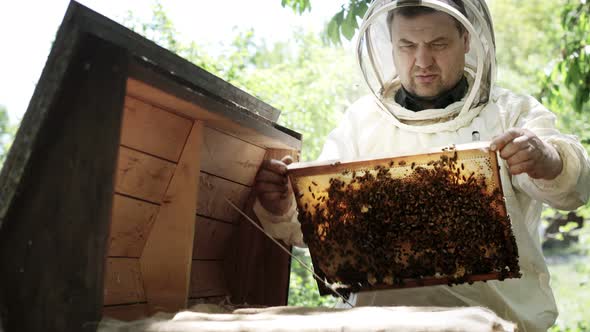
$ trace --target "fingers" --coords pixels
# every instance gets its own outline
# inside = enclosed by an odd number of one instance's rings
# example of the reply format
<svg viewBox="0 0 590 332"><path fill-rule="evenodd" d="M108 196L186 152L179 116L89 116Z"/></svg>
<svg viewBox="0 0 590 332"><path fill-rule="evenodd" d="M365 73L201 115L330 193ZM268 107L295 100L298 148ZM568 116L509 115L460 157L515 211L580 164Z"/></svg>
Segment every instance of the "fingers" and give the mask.
<svg viewBox="0 0 590 332"><path fill-rule="evenodd" d="M509 170L512 175L516 175L524 173L530 173L528 174L532 176L532 172L534 171L535 161L531 160L527 160L527 161L522 162L512 166L509 166Z"/></svg>
<svg viewBox="0 0 590 332"><path fill-rule="evenodd" d="M261 170L267 170L281 175L285 175L287 171L287 169L286 164L282 161L277 160L273 159L268 159L270 160L264 160L261 165Z"/></svg>
<svg viewBox="0 0 590 332"><path fill-rule="evenodd" d="M293 159L290 155L286 155L288 156L284 156L281 160L285 165L289 165L293 163L294 160Z"/></svg>
<svg viewBox="0 0 590 332"><path fill-rule="evenodd" d="M279 160L272 159L263 161L259 171L256 176L254 187L259 199L264 206L267 206L273 210L282 204L279 202L286 199L291 192L291 189L288 183L287 172L287 164L293 163L293 160L289 155Z"/></svg>
<svg viewBox="0 0 590 332"><path fill-rule="evenodd" d="M507 159L506 160L509 167L512 166L519 165L517 164L523 163L530 160L534 160L532 150L533 149L529 147L519 151L511 156Z"/></svg>
<svg viewBox="0 0 590 332"><path fill-rule="evenodd" d="M493 139L490 145L490 149L495 152L496 151L502 151L506 145L513 141L517 137L525 135L524 131L521 129L517 128L514 128L510 129L504 133Z"/></svg>
<svg viewBox="0 0 590 332"><path fill-rule="evenodd" d="M263 169L261 169L256 176L255 181L256 182L266 182L278 185L284 185L288 183L288 179L286 175L277 174L277 173Z"/></svg>
<svg viewBox="0 0 590 332"><path fill-rule="evenodd" d="M515 138L510 142L503 147L500 151L500 155L503 159L507 160L514 156L522 151L529 152L531 151L531 148L528 136L520 136Z"/></svg>
<svg viewBox="0 0 590 332"><path fill-rule="evenodd" d="M264 160L262 163L258 173L256 174L255 182L267 182L279 185L284 185L288 183L288 180L286 175L287 169L286 164L282 161L271 159L269 160Z"/></svg>

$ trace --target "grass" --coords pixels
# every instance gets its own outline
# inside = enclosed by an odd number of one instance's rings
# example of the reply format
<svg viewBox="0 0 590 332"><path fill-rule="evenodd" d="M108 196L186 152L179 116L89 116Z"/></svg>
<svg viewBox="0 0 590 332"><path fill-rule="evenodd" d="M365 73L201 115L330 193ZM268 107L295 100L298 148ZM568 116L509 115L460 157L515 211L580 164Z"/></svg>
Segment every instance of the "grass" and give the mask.
<svg viewBox="0 0 590 332"><path fill-rule="evenodd" d="M554 252L546 253L549 270L551 274L551 285L555 295L559 311L559 316L555 328L551 331L590 331L590 256L577 254L571 251L565 254L562 254Z"/></svg>

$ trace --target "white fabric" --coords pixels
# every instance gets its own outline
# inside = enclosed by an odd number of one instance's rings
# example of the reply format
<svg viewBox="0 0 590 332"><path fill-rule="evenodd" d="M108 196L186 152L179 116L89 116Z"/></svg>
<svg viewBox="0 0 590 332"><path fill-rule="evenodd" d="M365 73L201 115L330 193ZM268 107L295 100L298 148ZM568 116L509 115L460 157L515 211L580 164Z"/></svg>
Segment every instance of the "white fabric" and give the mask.
<svg viewBox="0 0 590 332"><path fill-rule="evenodd" d="M358 305L468 306L486 306L505 319L516 321L522 331L544 331L553 324L557 315L555 301L549 285L549 274L542 253L539 235L540 217L543 202L559 209L573 209L584 204L590 195L590 163L587 153L575 137L561 134L555 128L555 116L532 97L515 94L501 88L493 88L495 76L495 44L492 23L485 0L464 0L467 17L439 1L429 0L415 1L377 0L370 6L360 29L357 53L359 64L373 95L362 98L349 108L343 122L328 136L320 160L338 159L342 161L380 157L387 155L415 154L422 149L471 142L473 131L479 131L481 141L487 141L513 127L528 129L556 148L563 161L563 172L552 180L533 180L527 175L510 176L506 162L501 161L501 178L507 206L519 250L522 278L503 281L476 282L472 285L442 286L358 293L355 298ZM389 29L385 24L388 9L408 5L426 6L448 13L464 25L470 33L471 51L466 57L465 72L471 86L465 98L442 109L413 112L403 108L392 99L400 86L393 60ZM295 210L279 218L265 212L259 204L255 211L270 234L295 244L301 239L300 227L295 226L297 215Z"/></svg>
<svg viewBox="0 0 590 332"><path fill-rule="evenodd" d="M557 315L555 301L549 285L549 275L542 253L538 230L543 202L561 209L573 209L585 203L590 195L590 163L586 151L574 137L561 134L555 129L555 116L532 97L515 94L499 88L493 90L492 101L484 107L472 110L477 116L457 130L452 121L436 124L441 126L437 132L423 132L420 126L399 127L399 120L379 106L372 96L364 97L351 106L340 125L330 133L325 143L320 160L343 160L366 159L385 155L413 154L425 148L472 142L472 131L478 131L482 141L489 140L513 127L527 128L556 147L563 161L563 172L554 180L533 180L527 175L509 176L505 162L501 160L501 176L508 212L511 218L519 252L522 278L500 281L477 282L472 285L442 286L358 293L356 305L469 306L486 306L505 319L517 321L522 331L543 331L553 324ZM301 234L292 234L279 228L283 225L291 231L300 232L300 228L291 226L296 222L297 214L294 210L278 219L290 221L286 223L277 222L269 212L262 216L260 206L257 212L264 225L273 224L273 228L266 228L271 234L287 241L300 238ZM445 123L450 129L445 130Z"/></svg>
<svg viewBox="0 0 590 332"><path fill-rule="evenodd" d="M187 311L178 313L171 319L166 315L159 315L149 319L127 323L111 320L103 320L98 327L98 332L162 332L166 331L185 332L239 332L292 332L369 332L374 331L395 332L512 332L516 330L514 324L499 318L492 312L483 308L452 308L370 307L347 309L287 307L273 307L264 309L241 309L223 314L217 313Z"/></svg>

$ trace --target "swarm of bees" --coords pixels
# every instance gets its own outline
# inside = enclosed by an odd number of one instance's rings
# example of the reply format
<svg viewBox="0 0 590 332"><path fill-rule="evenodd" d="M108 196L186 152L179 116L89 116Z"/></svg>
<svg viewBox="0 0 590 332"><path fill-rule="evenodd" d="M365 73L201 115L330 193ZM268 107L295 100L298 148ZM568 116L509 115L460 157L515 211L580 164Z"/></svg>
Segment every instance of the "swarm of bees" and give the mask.
<svg viewBox="0 0 590 332"><path fill-rule="evenodd" d="M458 162L457 152L446 150L438 160L432 160L425 165L407 164L401 160L397 166L393 161L367 169L346 170L339 176L330 178L329 187L318 189L315 181L307 188L314 202L300 207L299 216L305 241L309 246L315 268L330 283L340 285L340 290L356 291L384 288L408 287L407 280L437 280L450 285L473 281L472 275L495 274L499 280L509 277L520 277L517 246L511 227L509 217L497 208L503 204L503 196L498 188L489 194L485 178L472 172L466 173L464 164ZM395 167L410 167L410 176L395 179L390 171ZM324 194L318 196L316 188Z"/></svg>

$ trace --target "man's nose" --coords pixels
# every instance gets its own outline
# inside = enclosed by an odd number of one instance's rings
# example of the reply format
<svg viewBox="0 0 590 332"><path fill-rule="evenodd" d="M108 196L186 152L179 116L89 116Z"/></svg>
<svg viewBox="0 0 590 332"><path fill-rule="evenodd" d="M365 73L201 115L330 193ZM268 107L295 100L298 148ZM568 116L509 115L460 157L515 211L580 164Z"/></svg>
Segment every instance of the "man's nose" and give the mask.
<svg viewBox="0 0 590 332"><path fill-rule="evenodd" d="M434 62L434 60L433 55L431 51L427 46L423 45L419 45L416 50L415 57L415 65L421 68L427 68L431 66Z"/></svg>

